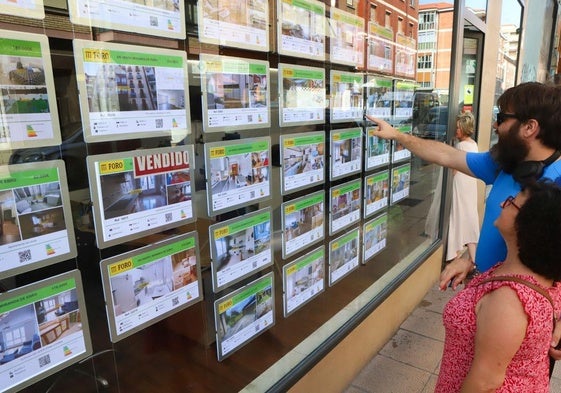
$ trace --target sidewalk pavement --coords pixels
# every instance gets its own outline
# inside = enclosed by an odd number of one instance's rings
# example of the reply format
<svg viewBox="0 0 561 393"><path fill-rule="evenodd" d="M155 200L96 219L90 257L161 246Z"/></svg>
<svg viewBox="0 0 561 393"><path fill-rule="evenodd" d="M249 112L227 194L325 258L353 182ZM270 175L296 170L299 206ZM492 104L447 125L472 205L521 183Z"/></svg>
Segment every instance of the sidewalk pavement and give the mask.
<svg viewBox="0 0 561 393"><path fill-rule="evenodd" d="M343 393L433 393L437 379L444 342L444 328L442 322L442 311L445 303L456 293L449 289L442 293L435 284L417 307L402 324L394 336L381 350L361 371ZM561 360L556 367L551 381L550 392L561 392Z"/></svg>

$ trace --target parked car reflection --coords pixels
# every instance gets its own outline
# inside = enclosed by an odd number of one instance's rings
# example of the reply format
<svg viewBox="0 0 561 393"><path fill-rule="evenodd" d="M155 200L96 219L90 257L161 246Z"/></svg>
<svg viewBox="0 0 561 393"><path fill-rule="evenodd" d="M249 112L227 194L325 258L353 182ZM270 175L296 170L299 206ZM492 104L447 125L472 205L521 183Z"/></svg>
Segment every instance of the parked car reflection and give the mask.
<svg viewBox="0 0 561 393"><path fill-rule="evenodd" d="M9 164L15 164L36 162L60 159L64 160L67 174L69 188L71 191L88 187L88 180L86 164L87 150L83 137L82 126L81 122L74 122L63 126L61 130L62 141L61 145L26 149L20 149L14 150L9 159Z"/></svg>

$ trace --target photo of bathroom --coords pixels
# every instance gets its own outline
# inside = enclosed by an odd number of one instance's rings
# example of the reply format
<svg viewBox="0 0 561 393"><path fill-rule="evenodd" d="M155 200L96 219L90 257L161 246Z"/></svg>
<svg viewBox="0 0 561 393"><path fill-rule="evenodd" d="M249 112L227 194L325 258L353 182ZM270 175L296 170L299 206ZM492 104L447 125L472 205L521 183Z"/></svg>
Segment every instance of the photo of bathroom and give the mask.
<svg viewBox="0 0 561 393"><path fill-rule="evenodd" d="M133 268L123 273L117 275L110 278L111 289L113 305L115 316L128 312L138 307L149 304L158 298L168 294L174 290L174 274L172 268L172 259L169 255L154 262ZM188 266L189 262L188 263L184 266Z"/></svg>

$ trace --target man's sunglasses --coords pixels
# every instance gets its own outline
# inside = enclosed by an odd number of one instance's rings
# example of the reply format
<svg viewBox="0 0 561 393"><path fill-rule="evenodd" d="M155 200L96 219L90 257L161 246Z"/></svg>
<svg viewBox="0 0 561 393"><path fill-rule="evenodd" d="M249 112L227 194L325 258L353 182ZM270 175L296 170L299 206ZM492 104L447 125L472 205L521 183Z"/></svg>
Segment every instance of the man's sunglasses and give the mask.
<svg viewBox="0 0 561 393"><path fill-rule="evenodd" d="M496 121L499 126L501 124L509 118L518 119L517 115L515 114L511 114L502 112L498 112L496 117Z"/></svg>

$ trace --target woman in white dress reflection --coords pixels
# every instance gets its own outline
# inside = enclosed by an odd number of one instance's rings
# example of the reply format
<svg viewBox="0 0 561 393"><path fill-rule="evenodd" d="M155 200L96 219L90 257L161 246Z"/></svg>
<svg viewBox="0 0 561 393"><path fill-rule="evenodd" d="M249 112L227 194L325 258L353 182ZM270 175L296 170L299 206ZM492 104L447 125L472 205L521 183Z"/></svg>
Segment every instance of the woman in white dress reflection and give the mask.
<svg viewBox="0 0 561 393"><path fill-rule="evenodd" d="M452 196L447 246L446 260L449 261L461 256L467 250L469 258L474 263L476 246L479 238L480 226L477 205L477 180L474 178L454 170L452 173ZM471 112L465 112L457 116L456 126L456 137L458 141L456 147L467 152L477 152L478 148L477 144L472 138L474 131L475 120Z"/></svg>

